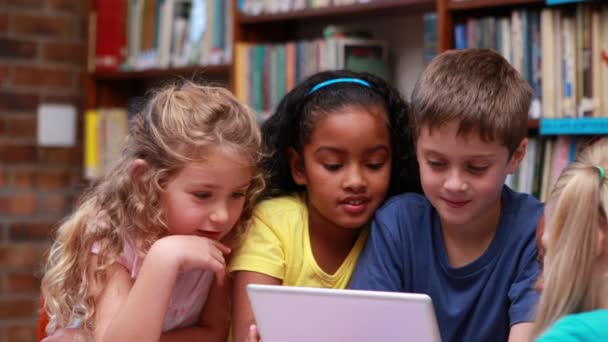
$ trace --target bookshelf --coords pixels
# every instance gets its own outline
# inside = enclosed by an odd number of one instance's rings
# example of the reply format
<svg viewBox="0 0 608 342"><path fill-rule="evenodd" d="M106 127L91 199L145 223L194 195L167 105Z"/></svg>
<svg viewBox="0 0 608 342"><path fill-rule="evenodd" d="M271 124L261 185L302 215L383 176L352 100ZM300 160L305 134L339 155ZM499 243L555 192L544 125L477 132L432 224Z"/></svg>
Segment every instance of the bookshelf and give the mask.
<svg viewBox="0 0 608 342"><path fill-rule="evenodd" d="M604 41L608 43L608 24L602 26L608 17L608 4L598 1L558 1L562 6L548 6L544 0L437 0L438 31L438 52L463 46L486 47L488 35L493 42L494 48L505 55L530 83L535 93L534 98L541 101L536 114L541 118L529 120L529 143L527 153L516 174L508 179L508 183L517 190L532 193L542 200L546 199L548 190L561 171L572 159L578 150L586 145L590 137L608 134L608 108L602 100L608 90L608 61L601 61L601 51L607 51L608 44L602 45ZM500 43L501 39L510 41L514 45L506 49ZM470 32L481 28L482 33Z"/></svg>

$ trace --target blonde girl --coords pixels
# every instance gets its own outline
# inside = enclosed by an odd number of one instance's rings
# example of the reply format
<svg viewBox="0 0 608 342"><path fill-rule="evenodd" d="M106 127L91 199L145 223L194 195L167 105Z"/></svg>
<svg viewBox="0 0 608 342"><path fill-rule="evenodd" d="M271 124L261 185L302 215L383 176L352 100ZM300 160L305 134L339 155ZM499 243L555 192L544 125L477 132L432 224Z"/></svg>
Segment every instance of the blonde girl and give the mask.
<svg viewBox="0 0 608 342"><path fill-rule="evenodd" d="M582 151L572 164L566 168L559 178L547 203L546 210L547 224L543 233L542 242L545 248L543 288L534 328L534 335L538 341L608 341L608 181L605 176L608 169L608 138L602 138Z"/></svg>
<svg viewBox="0 0 608 342"><path fill-rule="evenodd" d="M255 199L263 187L263 179L256 168L261 137L253 115L225 89L184 81L160 89L150 97L144 109L132 119L129 138L120 158L103 178L83 196L76 210L59 228L49 256L45 275L42 281L42 291L50 320L47 326L48 341L77 338L99 341L225 341L228 322L227 290L222 286L225 272L226 257L247 226Z"/></svg>

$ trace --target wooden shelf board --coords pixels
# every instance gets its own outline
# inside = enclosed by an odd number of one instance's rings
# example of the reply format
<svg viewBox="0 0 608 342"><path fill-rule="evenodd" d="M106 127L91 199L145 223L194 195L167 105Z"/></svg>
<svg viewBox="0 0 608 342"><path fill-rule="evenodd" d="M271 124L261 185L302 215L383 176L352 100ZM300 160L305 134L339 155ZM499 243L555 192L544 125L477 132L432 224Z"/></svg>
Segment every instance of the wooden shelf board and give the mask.
<svg viewBox="0 0 608 342"><path fill-rule="evenodd" d="M448 10L454 11L461 10L481 9L497 7L515 6L530 5L535 5L544 4L546 0L465 0L461 1L448 1Z"/></svg>
<svg viewBox="0 0 608 342"><path fill-rule="evenodd" d="M416 9L433 10L435 7L435 1L431 0L374 0L368 3L362 3L350 5L336 6L332 6L321 8L314 8L274 14L246 15L240 14L237 19L240 24L251 24L302 20L309 19L339 17L347 15L360 14L368 15L370 12L393 11L405 9Z"/></svg>
<svg viewBox="0 0 608 342"><path fill-rule="evenodd" d="M167 77L180 76L188 77L197 74L203 75L207 74L215 76L222 75L228 76L230 71L231 65L227 64L221 64L223 65L191 66L180 68L151 69L132 71L117 71L109 72L105 71L92 73L92 77L97 80L111 80L134 79L147 79Z"/></svg>

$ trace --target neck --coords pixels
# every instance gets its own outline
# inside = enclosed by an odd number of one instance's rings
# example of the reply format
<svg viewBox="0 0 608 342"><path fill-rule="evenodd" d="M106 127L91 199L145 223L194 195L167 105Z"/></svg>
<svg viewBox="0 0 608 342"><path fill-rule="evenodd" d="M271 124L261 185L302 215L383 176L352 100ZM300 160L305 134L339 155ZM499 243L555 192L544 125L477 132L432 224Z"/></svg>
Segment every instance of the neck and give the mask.
<svg viewBox="0 0 608 342"><path fill-rule="evenodd" d="M472 262L481 256L487 249L491 243L495 235L500 219L501 204L499 200L495 206L485 215L471 222L460 225L451 224L441 220L441 231L450 265L454 267L460 267Z"/></svg>

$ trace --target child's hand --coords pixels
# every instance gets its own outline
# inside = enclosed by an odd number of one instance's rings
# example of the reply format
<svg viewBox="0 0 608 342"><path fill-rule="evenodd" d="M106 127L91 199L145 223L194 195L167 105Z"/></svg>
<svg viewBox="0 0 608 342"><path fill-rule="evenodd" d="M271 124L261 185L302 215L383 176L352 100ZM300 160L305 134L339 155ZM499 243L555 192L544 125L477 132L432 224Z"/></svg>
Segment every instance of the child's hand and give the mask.
<svg viewBox="0 0 608 342"><path fill-rule="evenodd" d="M261 342L261 340L258 332L257 327L255 324L251 324L253 325L250 325L248 335L245 342Z"/></svg>
<svg viewBox="0 0 608 342"><path fill-rule="evenodd" d="M219 285L223 284L226 265L224 255L230 253L230 248L217 241L203 237L188 235L171 235L158 240L153 246L161 250L162 255L166 257L175 257L180 273L196 269L202 269L209 270L215 273Z"/></svg>

